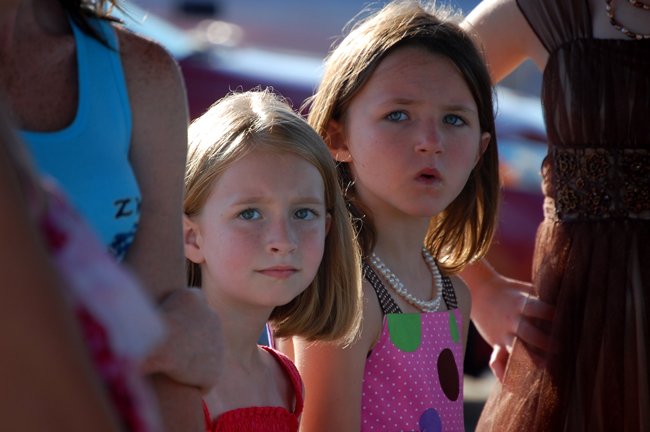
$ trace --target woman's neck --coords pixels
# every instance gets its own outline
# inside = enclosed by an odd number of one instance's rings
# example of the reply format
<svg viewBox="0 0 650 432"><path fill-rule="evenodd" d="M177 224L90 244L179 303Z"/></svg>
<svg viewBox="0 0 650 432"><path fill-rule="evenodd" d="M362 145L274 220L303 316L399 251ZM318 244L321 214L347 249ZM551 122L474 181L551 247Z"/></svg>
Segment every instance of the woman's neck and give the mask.
<svg viewBox="0 0 650 432"><path fill-rule="evenodd" d="M58 1L44 0L24 0L5 10L0 19L0 52L9 52L13 49L17 39L24 40L37 33L55 36L70 35L72 31L65 11Z"/></svg>

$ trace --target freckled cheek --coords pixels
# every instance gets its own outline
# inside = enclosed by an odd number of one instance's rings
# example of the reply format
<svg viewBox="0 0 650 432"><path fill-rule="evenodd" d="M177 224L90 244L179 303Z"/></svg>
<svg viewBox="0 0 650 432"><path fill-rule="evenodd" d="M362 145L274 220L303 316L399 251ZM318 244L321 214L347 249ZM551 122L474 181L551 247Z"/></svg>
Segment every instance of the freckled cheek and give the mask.
<svg viewBox="0 0 650 432"><path fill-rule="evenodd" d="M261 233L256 230L232 229L226 229L216 230L213 234L212 248L214 249L214 256L219 262L214 264L226 270L230 269L243 267L252 263L255 256L263 247Z"/></svg>
<svg viewBox="0 0 650 432"><path fill-rule="evenodd" d="M373 126L369 126L360 131L354 131L348 137L348 144L353 155L356 161L365 165L369 165L379 163L383 160L385 155L396 152L395 140L390 137L385 131L374 131ZM368 130L373 131L369 133Z"/></svg>
<svg viewBox="0 0 650 432"><path fill-rule="evenodd" d="M355 166L357 170L365 172L384 179L388 172L398 169L406 163L405 160L408 156L408 151L397 144L393 145L387 145L383 142L378 141L374 143L370 142L367 145L359 146L357 152L353 152L355 159Z"/></svg>
<svg viewBox="0 0 650 432"><path fill-rule="evenodd" d="M316 267L312 270L316 271L322 259L326 235L325 225L324 223L317 226L301 230L297 233L299 241L299 250L302 250L302 257L304 264Z"/></svg>

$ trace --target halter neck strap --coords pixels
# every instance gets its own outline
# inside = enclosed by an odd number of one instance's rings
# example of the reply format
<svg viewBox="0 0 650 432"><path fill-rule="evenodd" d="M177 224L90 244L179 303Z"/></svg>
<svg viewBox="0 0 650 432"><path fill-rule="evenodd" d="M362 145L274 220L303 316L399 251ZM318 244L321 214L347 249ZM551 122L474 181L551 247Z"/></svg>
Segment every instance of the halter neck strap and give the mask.
<svg viewBox="0 0 650 432"><path fill-rule="evenodd" d="M369 264L362 262L362 268L363 276L372 286L378 298L382 311L384 315L391 313L403 313L402 311L384 285L379 277ZM442 293L443 299L448 309L458 309L458 304L453 285L449 277L443 275L442 280L443 288Z"/></svg>

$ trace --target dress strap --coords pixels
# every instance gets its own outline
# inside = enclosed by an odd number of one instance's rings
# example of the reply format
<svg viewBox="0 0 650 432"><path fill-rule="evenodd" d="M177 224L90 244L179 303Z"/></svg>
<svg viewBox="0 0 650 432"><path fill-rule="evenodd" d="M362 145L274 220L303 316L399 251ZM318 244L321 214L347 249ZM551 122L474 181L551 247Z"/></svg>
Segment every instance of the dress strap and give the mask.
<svg viewBox="0 0 650 432"><path fill-rule="evenodd" d="M454 309L458 309L458 303L453 286L452 282L448 276L442 276L442 282L443 286L442 295L446 305L449 310Z"/></svg>
<svg viewBox="0 0 650 432"><path fill-rule="evenodd" d="M270 347L264 346L259 346L274 356L284 368L290 377L294 388L296 403L293 414L298 419L302 413L304 407L303 384L299 371L291 359L279 351Z"/></svg>
<svg viewBox="0 0 650 432"><path fill-rule="evenodd" d="M377 295L381 308L384 315L391 313L403 313L399 307L385 287L378 276L370 266L366 262L362 262L362 269L364 278L371 284Z"/></svg>
<svg viewBox="0 0 650 432"><path fill-rule="evenodd" d="M204 423L206 432L211 431L214 429L214 425L211 418L211 415L208 408L203 399L202 398L202 402L204 417Z"/></svg>
<svg viewBox="0 0 650 432"><path fill-rule="evenodd" d="M566 43L580 39L593 37L591 17L588 0L575 0L571 1L553 0L517 0L517 4L529 25L549 54L553 53Z"/></svg>

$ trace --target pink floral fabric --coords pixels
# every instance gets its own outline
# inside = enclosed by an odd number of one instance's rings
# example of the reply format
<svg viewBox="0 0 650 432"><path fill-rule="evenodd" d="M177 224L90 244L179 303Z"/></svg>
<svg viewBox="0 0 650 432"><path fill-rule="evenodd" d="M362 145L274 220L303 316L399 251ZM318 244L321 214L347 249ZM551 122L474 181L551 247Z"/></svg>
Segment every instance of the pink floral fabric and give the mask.
<svg viewBox="0 0 650 432"><path fill-rule="evenodd" d="M163 327L152 305L132 276L107 253L84 222L71 210L53 183L43 182L49 194L45 212L40 217L40 225L54 263L65 282L66 296L77 318L91 358L98 374L102 379L116 411L120 415L125 426L132 432L150 432L161 430L153 398L139 369L139 362L162 336Z"/></svg>

